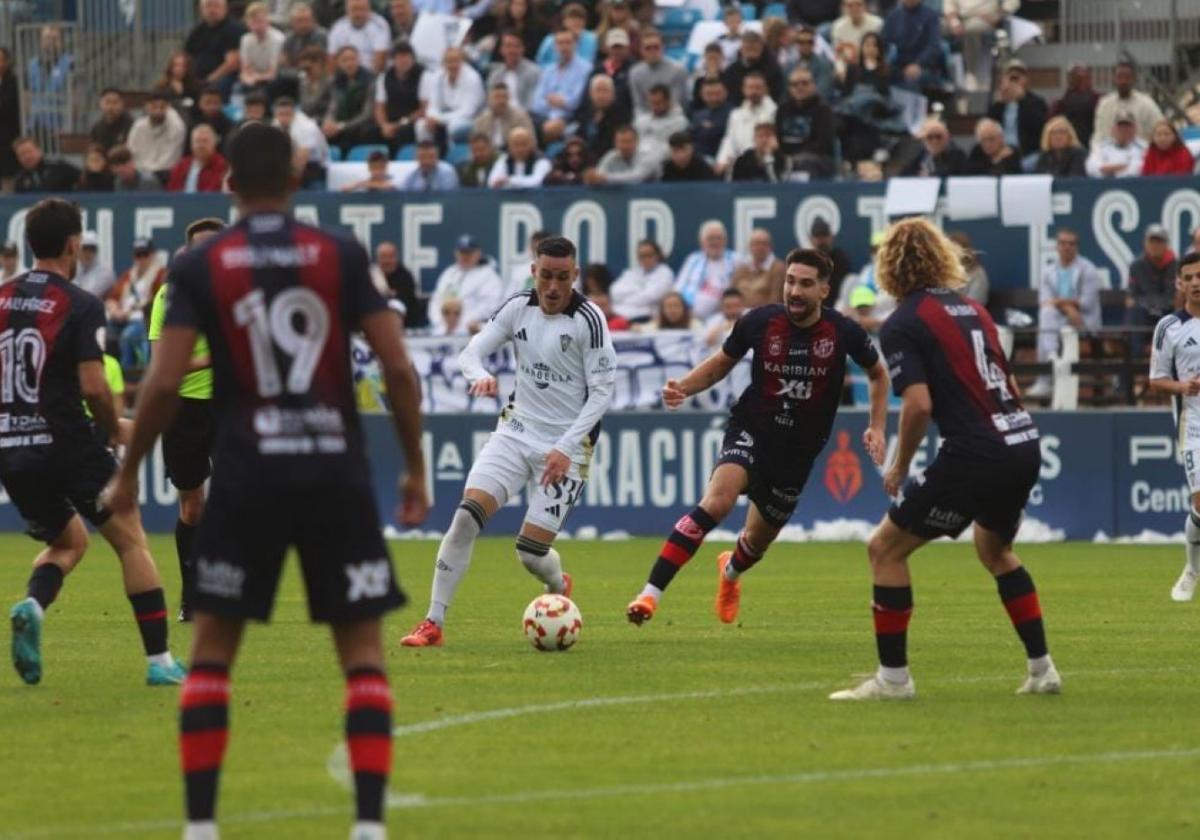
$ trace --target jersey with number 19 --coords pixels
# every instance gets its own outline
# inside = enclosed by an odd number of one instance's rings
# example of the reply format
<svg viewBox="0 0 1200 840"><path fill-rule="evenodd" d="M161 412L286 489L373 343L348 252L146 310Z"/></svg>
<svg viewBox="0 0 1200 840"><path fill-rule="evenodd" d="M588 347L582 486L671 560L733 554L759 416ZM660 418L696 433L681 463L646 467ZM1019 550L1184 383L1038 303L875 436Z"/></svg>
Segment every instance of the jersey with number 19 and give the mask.
<svg viewBox="0 0 1200 840"><path fill-rule="evenodd" d="M348 336L364 317L387 308L370 281L367 254L354 239L304 225L280 213L253 214L178 258L172 272L164 331L174 326L195 327L208 338L214 382L214 409L217 419L210 500L196 542L196 608L243 617L267 619L286 547L298 547L309 595L310 613L315 620L339 621L376 615L402 603L381 536L353 388Z"/></svg>

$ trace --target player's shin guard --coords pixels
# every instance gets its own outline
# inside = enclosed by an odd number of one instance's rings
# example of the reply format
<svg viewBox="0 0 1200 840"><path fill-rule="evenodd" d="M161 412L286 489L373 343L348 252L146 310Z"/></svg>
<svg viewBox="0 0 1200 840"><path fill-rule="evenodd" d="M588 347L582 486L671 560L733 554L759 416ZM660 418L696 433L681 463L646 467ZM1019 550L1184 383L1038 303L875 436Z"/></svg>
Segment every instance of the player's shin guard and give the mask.
<svg viewBox="0 0 1200 840"><path fill-rule="evenodd" d="M728 580L735 580L743 573L750 569L761 560L765 552L753 549L747 540L744 530L738 537L730 562L725 566L725 574Z"/></svg>
<svg viewBox="0 0 1200 840"><path fill-rule="evenodd" d="M681 567L690 561L703 542L706 536L718 523L702 507L698 506L680 519L665 542L649 576L649 584L660 590L665 590Z"/></svg>
<svg viewBox="0 0 1200 840"><path fill-rule="evenodd" d="M218 778L228 739L229 678L227 666L219 664L196 662L184 681L180 696L180 752L182 769L185 779L187 817L189 822L205 822L214 820Z"/></svg>
<svg viewBox="0 0 1200 840"><path fill-rule="evenodd" d="M386 677L382 671L374 668L359 668L347 673L345 729L351 768L355 782L357 821L382 823L387 778L390 771L392 751L392 697Z"/></svg>
<svg viewBox="0 0 1200 840"><path fill-rule="evenodd" d="M1040 605L1033 579L1023 566L996 577L999 595L1018 635L1026 648L1028 658L1033 661L1046 656L1048 652Z"/></svg>
<svg viewBox="0 0 1200 840"><path fill-rule="evenodd" d="M472 499L464 499L460 504L439 547L432 587L430 608L427 618L440 626L444 623L445 613L453 599L456 589L469 568L475 540L487 521L487 515L481 505Z"/></svg>
<svg viewBox="0 0 1200 840"><path fill-rule="evenodd" d="M193 547L196 531L196 526L178 519L175 528L175 540L180 568L183 599L185 603L189 602L193 593L194 579L194 566Z"/></svg>
<svg viewBox="0 0 1200 840"><path fill-rule="evenodd" d="M132 606L147 656L155 656L167 652L167 614L164 594L161 587L148 591L128 596Z"/></svg>
<svg viewBox="0 0 1200 840"><path fill-rule="evenodd" d="M1192 508L1188 517L1185 528L1187 563L1188 569L1195 574L1200 574L1200 511Z"/></svg>
<svg viewBox="0 0 1200 840"><path fill-rule="evenodd" d="M529 572L547 585L549 592L561 593L565 585L559 556L550 544L541 542L519 534L516 541L516 550L518 557Z"/></svg>
<svg viewBox="0 0 1200 840"><path fill-rule="evenodd" d="M907 630L913 608L912 586L895 587L875 585L873 589L873 601L872 608L877 647L882 672L886 677L889 673L899 676L897 672L907 668Z"/></svg>
<svg viewBox="0 0 1200 840"><path fill-rule="evenodd" d="M43 611L55 600L62 586L64 575L60 567L52 563L44 563L35 567L29 579L27 586L27 597L33 599Z"/></svg>

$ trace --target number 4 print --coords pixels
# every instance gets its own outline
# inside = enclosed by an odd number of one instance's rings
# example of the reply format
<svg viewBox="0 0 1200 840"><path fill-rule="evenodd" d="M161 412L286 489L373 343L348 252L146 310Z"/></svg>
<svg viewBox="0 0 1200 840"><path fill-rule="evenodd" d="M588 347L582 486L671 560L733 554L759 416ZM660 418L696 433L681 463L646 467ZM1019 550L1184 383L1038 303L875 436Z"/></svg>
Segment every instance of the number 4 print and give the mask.
<svg viewBox="0 0 1200 840"><path fill-rule="evenodd" d="M998 390L1002 399L1010 400L1011 396L1006 378L1001 368L987 358L985 337L982 330L972 330L971 334L974 350L976 366L988 390Z"/></svg>
<svg viewBox="0 0 1200 840"><path fill-rule="evenodd" d="M260 397L274 397L284 392L284 385L274 352L275 347L292 359L287 375L286 391L295 394L307 392L320 359L329 333L330 316L323 302L317 294L306 288L291 288L275 296L268 309L263 291L258 288L234 303L233 312L236 324L246 328ZM302 328L297 327L297 318L302 319Z"/></svg>

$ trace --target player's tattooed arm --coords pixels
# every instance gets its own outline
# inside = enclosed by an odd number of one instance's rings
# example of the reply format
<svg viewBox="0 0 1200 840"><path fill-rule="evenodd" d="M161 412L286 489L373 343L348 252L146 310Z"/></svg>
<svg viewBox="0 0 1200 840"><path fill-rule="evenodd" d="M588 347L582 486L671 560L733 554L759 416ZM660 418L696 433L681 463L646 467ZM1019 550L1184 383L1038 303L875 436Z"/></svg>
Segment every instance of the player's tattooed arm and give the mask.
<svg viewBox="0 0 1200 840"><path fill-rule="evenodd" d="M926 436L932 413L932 402L928 387L925 383L911 384L903 392L899 424L899 439L895 459L884 476L884 488L888 495L895 497L908 475L913 457Z"/></svg>
<svg viewBox="0 0 1200 840"><path fill-rule="evenodd" d="M724 379L736 365L739 360L727 354L723 349L714 353L698 365L680 380L668 379L662 390L662 399L667 408L673 410L681 406L688 398L706 390Z"/></svg>
<svg viewBox="0 0 1200 840"><path fill-rule="evenodd" d="M887 411L890 382L887 369L882 360L878 359L874 365L867 370L869 382L869 424L863 435L864 445L872 459L878 465L882 465L885 453Z"/></svg>

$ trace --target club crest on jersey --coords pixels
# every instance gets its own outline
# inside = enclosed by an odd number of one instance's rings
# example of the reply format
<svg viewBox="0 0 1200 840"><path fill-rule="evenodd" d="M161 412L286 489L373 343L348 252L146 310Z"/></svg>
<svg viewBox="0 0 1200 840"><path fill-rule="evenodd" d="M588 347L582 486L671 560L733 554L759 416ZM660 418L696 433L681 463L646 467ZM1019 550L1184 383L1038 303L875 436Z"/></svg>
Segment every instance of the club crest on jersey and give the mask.
<svg viewBox="0 0 1200 840"><path fill-rule="evenodd" d="M825 359L831 356L834 351L834 340L830 338L822 338L813 343L812 348L813 357Z"/></svg>
<svg viewBox="0 0 1200 840"><path fill-rule="evenodd" d="M560 346L562 351L565 352L568 348L572 342L572 336L564 334L560 336Z"/></svg>
<svg viewBox="0 0 1200 840"><path fill-rule="evenodd" d="M768 346L768 354L772 356L777 356L783 353L783 341L781 337L775 336L777 337L772 337Z"/></svg>

